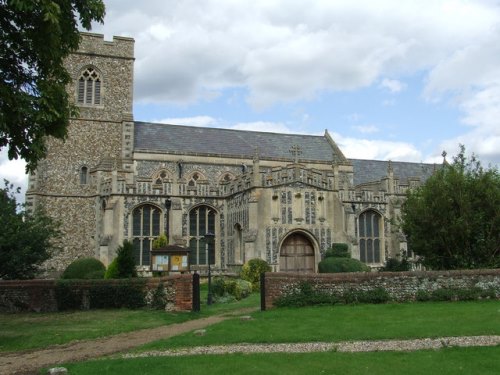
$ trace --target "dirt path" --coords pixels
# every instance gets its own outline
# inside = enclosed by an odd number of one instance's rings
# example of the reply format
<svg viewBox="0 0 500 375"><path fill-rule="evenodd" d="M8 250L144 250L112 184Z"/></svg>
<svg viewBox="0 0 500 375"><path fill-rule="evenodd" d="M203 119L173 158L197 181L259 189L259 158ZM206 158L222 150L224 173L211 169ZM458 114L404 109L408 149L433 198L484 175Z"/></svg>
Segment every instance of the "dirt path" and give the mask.
<svg viewBox="0 0 500 375"><path fill-rule="evenodd" d="M0 354L0 375L21 374L37 374L37 370L44 367L54 366L61 363L79 361L94 358L125 351L144 344L157 340L167 338L191 331L204 328L210 325L218 323L234 316L248 313L257 309L243 309L231 313L193 320L182 323L135 331L97 339L73 342L63 345L53 346L46 349L6 354Z"/></svg>
<svg viewBox="0 0 500 375"><path fill-rule="evenodd" d="M230 313L189 321L182 323L130 332L93 340L79 341L45 349L26 352L13 353L0 356L0 375L12 375L38 374L39 369L45 367L54 367L62 363L80 361L126 351L149 342L174 336L209 326L239 315L247 314L258 309L251 308L234 311ZM128 358L154 356L167 356L211 354L288 352L293 353L323 351L344 351L348 352L367 351L404 350L438 349L450 346L489 346L500 345L500 336L472 336L468 337L446 337L430 339L364 341L343 342L337 343L261 344L252 345L246 344L222 346L201 347L130 354L126 354L121 357Z"/></svg>

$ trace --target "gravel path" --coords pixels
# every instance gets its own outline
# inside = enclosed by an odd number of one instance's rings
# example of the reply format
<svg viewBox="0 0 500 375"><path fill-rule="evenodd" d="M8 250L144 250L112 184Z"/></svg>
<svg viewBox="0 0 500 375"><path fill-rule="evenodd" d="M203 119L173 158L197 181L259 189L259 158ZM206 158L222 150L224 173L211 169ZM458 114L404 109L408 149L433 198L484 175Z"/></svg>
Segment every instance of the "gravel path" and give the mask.
<svg viewBox="0 0 500 375"><path fill-rule="evenodd" d="M500 345L500 336L466 336L464 337L444 337L432 339L430 338L406 340L385 340L363 341L354 341L330 343L324 342L302 343L260 344L246 344L215 346L197 347L160 351L151 351L140 353L123 354L120 358L135 358L157 356L177 356L194 355L244 353L298 353L335 351L340 352L362 352L385 351L410 351L428 349L438 349L453 346L461 347L474 346L493 346Z"/></svg>

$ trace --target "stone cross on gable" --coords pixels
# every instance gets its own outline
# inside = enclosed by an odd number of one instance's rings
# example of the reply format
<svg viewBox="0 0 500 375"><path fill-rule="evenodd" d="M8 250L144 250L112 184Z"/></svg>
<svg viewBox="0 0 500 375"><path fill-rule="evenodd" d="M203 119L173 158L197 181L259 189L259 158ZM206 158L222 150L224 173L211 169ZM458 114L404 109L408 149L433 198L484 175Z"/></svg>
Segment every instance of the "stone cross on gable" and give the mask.
<svg viewBox="0 0 500 375"><path fill-rule="evenodd" d="M297 164L298 164L299 158L297 157L302 154L301 147L298 145L296 144L292 146L289 151L294 157L294 163Z"/></svg>

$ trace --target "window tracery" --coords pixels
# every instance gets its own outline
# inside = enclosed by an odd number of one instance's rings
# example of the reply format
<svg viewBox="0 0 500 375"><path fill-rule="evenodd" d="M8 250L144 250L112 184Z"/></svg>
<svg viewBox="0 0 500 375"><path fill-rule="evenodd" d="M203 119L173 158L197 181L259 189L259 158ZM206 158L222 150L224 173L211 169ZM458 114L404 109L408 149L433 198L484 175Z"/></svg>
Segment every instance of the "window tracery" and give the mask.
<svg viewBox="0 0 500 375"><path fill-rule="evenodd" d="M77 104L83 105L96 106L100 106L102 101L101 99L102 79L101 75L95 68L91 67L86 67L81 73L78 79L77 84Z"/></svg>

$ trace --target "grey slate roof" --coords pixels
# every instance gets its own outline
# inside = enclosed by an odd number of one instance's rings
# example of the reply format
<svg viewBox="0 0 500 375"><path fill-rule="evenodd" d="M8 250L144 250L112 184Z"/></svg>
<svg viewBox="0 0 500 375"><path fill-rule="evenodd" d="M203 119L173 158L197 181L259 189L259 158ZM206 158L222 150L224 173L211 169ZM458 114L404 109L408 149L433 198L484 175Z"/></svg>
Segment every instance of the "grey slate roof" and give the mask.
<svg viewBox="0 0 500 375"><path fill-rule="evenodd" d="M348 160L353 164L354 180L354 185L357 185L374 181L378 181L387 176L388 161L350 159ZM400 182L406 182L411 177L419 177L423 182L431 175L436 167L434 164L430 164L407 162L399 162L391 161L395 179L396 178L400 178Z"/></svg>
<svg viewBox="0 0 500 375"><path fill-rule="evenodd" d="M299 145L302 153L298 160L311 161L331 162L335 151L325 136L320 136L274 133L188 126L141 122L135 122L134 147L135 151L172 153L181 155L186 154L231 156L235 157L252 158L258 146L261 159L281 159L294 160L293 155L289 152L292 146ZM353 166L355 185L377 181L387 176L388 161L349 159ZM395 177L404 183L411 177L419 177L425 181L433 172L436 165L419 163L393 161L392 165Z"/></svg>
<svg viewBox="0 0 500 375"><path fill-rule="evenodd" d="M277 158L294 160L290 150L293 145L299 145L302 153L298 160L311 161L322 161L327 162L332 160L334 150L325 136L320 136L289 134L283 134L215 128L209 128L152 123L140 122L135 122L134 147L135 151L142 151L163 152L183 154L214 154L219 155L252 158L258 146L261 159L271 158Z"/></svg>

